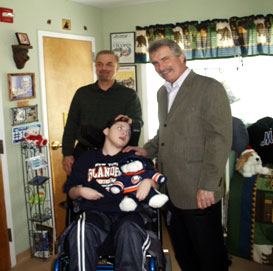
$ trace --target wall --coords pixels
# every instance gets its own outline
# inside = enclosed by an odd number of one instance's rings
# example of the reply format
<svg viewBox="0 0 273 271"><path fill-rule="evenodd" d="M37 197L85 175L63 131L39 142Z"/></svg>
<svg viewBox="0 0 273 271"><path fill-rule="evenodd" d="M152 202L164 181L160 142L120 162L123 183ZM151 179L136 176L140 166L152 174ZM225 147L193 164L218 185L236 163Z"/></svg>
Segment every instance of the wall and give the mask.
<svg viewBox="0 0 273 271"><path fill-rule="evenodd" d="M0 57L1 61L0 70L0 87L3 113L4 115L3 121L4 131L0 131L0 139L5 138L5 148L7 155L8 173L5 179L9 186L12 216L16 254L22 252L29 246L26 219L25 203L23 187L22 172L22 168L19 145L13 145L11 136L12 128L11 123L10 108L17 106L17 101L9 101L7 73L21 73L34 72L36 76L36 98L29 100L30 105L38 104L39 111L38 114L40 122L42 121L41 98L39 76L39 67L38 50L37 31L41 30L53 32L59 32L84 36L91 36L95 38L96 44L96 49L99 50L103 48L102 29L102 10L100 9L80 4L73 3L68 0L0 0L0 7L12 8L15 15L13 24L4 23L0 22L0 31L1 35L0 48ZM12 54L11 45L18 43L14 32L20 32L27 33L33 49L30 49L28 54L30 58L23 69L18 70L15 65ZM71 19L71 31L62 29L62 19ZM51 19L51 24L47 24L47 19ZM83 30L86 25L87 31ZM1 119L0 124L3 124Z"/></svg>

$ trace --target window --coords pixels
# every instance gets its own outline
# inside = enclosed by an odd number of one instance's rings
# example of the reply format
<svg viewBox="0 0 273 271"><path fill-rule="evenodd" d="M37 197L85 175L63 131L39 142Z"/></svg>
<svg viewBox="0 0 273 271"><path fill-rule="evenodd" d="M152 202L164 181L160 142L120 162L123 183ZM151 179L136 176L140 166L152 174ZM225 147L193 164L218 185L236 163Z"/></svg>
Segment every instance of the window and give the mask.
<svg viewBox="0 0 273 271"><path fill-rule="evenodd" d="M273 60L273 56L257 56L253 57L239 58L240 57L222 59L200 60L188 61L187 66L199 74L205 75L214 78L223 84L230 99L231 105L232 115L241 119L246 123L254 123L259 119L268 116L273 117L273 75L272 70ZM143 87L146 91L143 96L146 95L147 104L144 100L143 107L147 107L143 112L147 114L146 119L145 128L148 131L144 137L145 142L155 135L158 127L157 106L157 100L156 95L159 88L165 81L156 73L152 64L145 64L146 76L146 86Z"/></svg>

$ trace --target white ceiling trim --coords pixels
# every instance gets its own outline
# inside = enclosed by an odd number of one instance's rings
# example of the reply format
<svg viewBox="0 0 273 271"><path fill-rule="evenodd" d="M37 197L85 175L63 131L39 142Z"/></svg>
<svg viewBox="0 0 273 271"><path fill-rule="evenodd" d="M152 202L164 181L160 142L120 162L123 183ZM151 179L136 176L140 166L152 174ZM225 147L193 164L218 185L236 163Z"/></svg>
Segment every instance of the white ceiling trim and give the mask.
<svg viewBox="0 0 273 271"><path fill-rule="evenodd" d="M101 8L113 8L117 7L133 5L147 3L158 2L169 1L167 0L72 0L70 1L79 3L96 7Z"/></svg>

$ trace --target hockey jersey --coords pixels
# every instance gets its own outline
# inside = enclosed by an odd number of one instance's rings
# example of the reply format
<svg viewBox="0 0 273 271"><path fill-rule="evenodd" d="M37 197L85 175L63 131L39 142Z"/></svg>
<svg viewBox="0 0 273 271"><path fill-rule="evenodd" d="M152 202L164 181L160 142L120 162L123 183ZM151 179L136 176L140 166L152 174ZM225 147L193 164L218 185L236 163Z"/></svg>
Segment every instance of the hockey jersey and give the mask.
<svg viewBox="0 0 273 271"><path fill-rule="evenodd" d="M98 200L87 200L83 198L79 199L79 207L81 211L98 210L98 211L114 213L112 212L122 212L119 208L119 204L123 197L123 194L115 195L109 192L109 188L116 180L121 174L119 167L119 161L124 158L131 155L133 152L126 153L120 152L113 156L107 155L103 155L102 149L94 149L83 154L76 160L71 173L66 182L64 186L64 192L68 193L71 188L75 186L81 185L84 187L89 187L96 190L104 195L104 197Z"/></svg>

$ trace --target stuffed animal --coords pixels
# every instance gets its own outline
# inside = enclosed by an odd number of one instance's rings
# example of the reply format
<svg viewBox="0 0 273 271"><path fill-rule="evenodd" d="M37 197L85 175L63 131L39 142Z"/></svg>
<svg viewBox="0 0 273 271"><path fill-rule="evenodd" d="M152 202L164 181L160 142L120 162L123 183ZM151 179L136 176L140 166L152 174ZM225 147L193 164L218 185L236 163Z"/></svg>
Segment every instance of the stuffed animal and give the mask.
<svg viewBox="0 0 273 271"><path fill-rule="evenodd" d="M39 134L39 127L31 127L27 129L25 133L25 139L28 145L28 146L32 147L36 147L37 148L41 146L45 146L47 144L47 140L45 139L43 139L42 135Z"/></svg>
<svg viewBox="0 0 273 271"><path fill-rule="evenodd" d="M258 174L269 175L273 175L273 169L268 168L262 166L262 162L260 157L253 149L249 149L242 152L236 164L236 170L240 172L244 177L251 177L254 175Z"/></svg>
<svg viewBox="0 0 273 271"><path fill-rule="evenodd" d="M138 156L132 155L125 159L120 162L120 170L122 174L120 175L110 188L110 192L117 194L122 192L125 196L121 202L119 206L122 211L133 211L136 209L138 200L137 201L136 194L137 190L143 179L148 178L152 179L155 183L161 184L165 183L167 178L160 173L154 170L152 166L149 166L143 158ZM144 201L152 208L159 208L163 206L168 200L168 196L159 192L156 189L152 188Z"/></svg>

